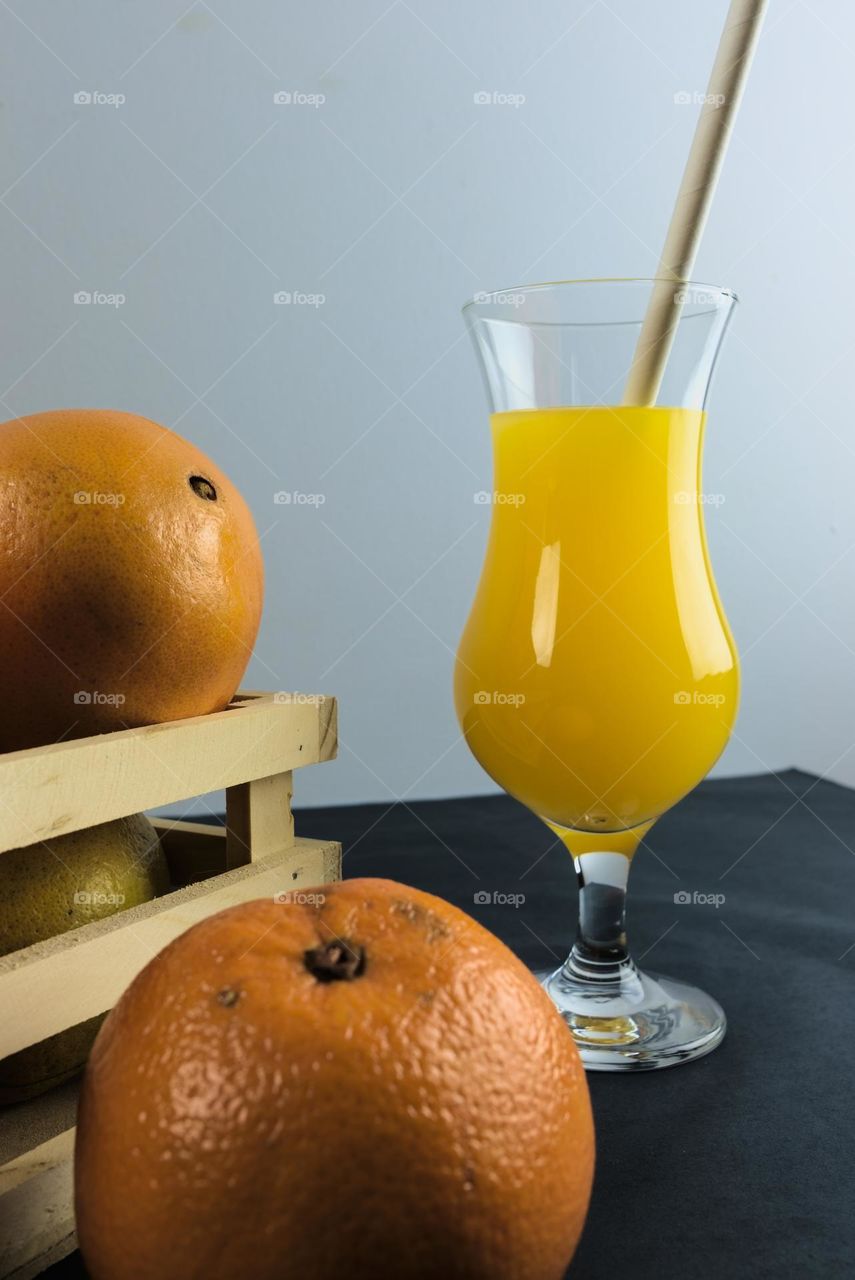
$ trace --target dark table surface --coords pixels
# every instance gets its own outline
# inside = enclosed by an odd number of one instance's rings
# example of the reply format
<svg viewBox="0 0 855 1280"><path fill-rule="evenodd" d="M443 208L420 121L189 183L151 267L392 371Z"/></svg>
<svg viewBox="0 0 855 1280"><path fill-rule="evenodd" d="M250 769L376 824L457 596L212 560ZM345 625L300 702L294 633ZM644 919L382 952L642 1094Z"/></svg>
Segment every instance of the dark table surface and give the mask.
<svg viewBox="0 0 855 1280"><path fill-rule="evenodd" d="M608 1280L621 1273L638 1278L710 1280L855 1277L855 1106L850 1081L855 1055L855 792L792 769L781 774L706 782L654 827L636 860L630 882L630 939L643 966L704 985L725 1006L730 1026L724 1043L712 1055L684 1066L636 1075L589 1074L598 1136L598 1166L589 1220L569 1274L574 1280ZM570 859L535 818L508 797L341 807L297 813L300 834L340 839L345 849L345 877L384 876L439 894L475 916L534 967L563 959L574 928L576 892ZM85 1276L77 1254L45 1272L53 1280ZM522 905L477 905L476 893L525 894ZM679 892L725 896L721 904L674 902Z"/></svg>

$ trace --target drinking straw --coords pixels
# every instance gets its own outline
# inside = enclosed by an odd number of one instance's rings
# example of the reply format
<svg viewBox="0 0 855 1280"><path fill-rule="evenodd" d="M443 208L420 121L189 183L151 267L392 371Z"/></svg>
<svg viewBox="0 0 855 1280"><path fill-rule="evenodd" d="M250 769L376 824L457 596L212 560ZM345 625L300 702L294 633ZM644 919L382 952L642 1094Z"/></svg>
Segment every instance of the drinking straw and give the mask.
<svg viewBox="0 0 855 1280"><path fill-rule="evenodd" d="M689 280L765 12L768 0L732 0L727 17L663 248L648 307L643 320L622 402L629 405L652 405L656 400L681 310L683 285Z"/></svg>

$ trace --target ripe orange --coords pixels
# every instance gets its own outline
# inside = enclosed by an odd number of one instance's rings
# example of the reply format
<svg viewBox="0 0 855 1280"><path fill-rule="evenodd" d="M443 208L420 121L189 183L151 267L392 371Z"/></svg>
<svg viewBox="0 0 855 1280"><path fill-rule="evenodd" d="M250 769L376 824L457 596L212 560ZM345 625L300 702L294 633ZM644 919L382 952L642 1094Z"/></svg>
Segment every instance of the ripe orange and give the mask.
<svg viewBox="0 0 855 1280"><path fill-rule="evenodd" d="M359 879L293 895L297 902L258 901L226 910L194 927L160 953L134 981L100 1032L86 1070L79 1113L75 1177L78 1238L92 1280L245 1280L379 1280L561 1280L582 1231L593 1176L593 1128L586 1080L571 1035L533 976L494 936L449 903L391 881Z"/></svg>
<svg viewBox="0 0 855 1280"><path fill-rule="evenodd" d="M226 706L242 678L257 632L262 607L263 569L256 531L247 506L228 478L198 449L171 431L137 415L103 410L61 410L12 420L0 425L0 694L0 750L18 749L62 739L211 712Z"/></svg>

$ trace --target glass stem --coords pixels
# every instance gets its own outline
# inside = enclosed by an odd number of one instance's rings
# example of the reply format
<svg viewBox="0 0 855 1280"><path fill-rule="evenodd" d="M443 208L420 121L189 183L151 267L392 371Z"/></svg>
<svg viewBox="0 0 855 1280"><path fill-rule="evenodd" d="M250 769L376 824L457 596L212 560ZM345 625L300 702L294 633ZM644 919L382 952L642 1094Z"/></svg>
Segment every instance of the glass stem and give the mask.
<svg viewBox="0 0 855 1280"><path fill-rule="evenodd" d="M626 891L631 860L622 853L585 853L574 858L579 887L579 919L576 940L563 970L564 979L588 987L595 987L605 995L637 979L637 971L627 948L625 920Z"/></svg>

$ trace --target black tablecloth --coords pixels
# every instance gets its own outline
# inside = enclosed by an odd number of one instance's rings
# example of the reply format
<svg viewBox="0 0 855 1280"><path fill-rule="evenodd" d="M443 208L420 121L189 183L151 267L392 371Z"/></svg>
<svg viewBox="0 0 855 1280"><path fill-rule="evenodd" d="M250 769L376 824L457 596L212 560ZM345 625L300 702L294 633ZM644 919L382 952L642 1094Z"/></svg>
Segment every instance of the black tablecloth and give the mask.
<svg viewBox="0 0 855 1280"><path fill-rule="evenodd" d="M855 1144L852 1069L855 1058L855 792L796 770L777 775L707 782L653 828L630 879L630 934L635 954L647 967L703 985L724 1004L730 1025L724 1044L707 1058L668 1070L630 1075L589 1074L598 1136L598 1165L590 1216L570 1275L573 1280L611 1280L614 1275L701 1280L855 1277ZM536 819L508 797L344 807L297 813L300 834L340 839L345 847L345 876L391 877L448 898L502 937L529 964L542 967L563 956L573 934L576 894L571 862ZM84 1276L76 1254L50 1269L52 1280ZM526 896L522 905L478 905L478 893ZM725 896L722 903L674 901L678 893Z"/></svg>

